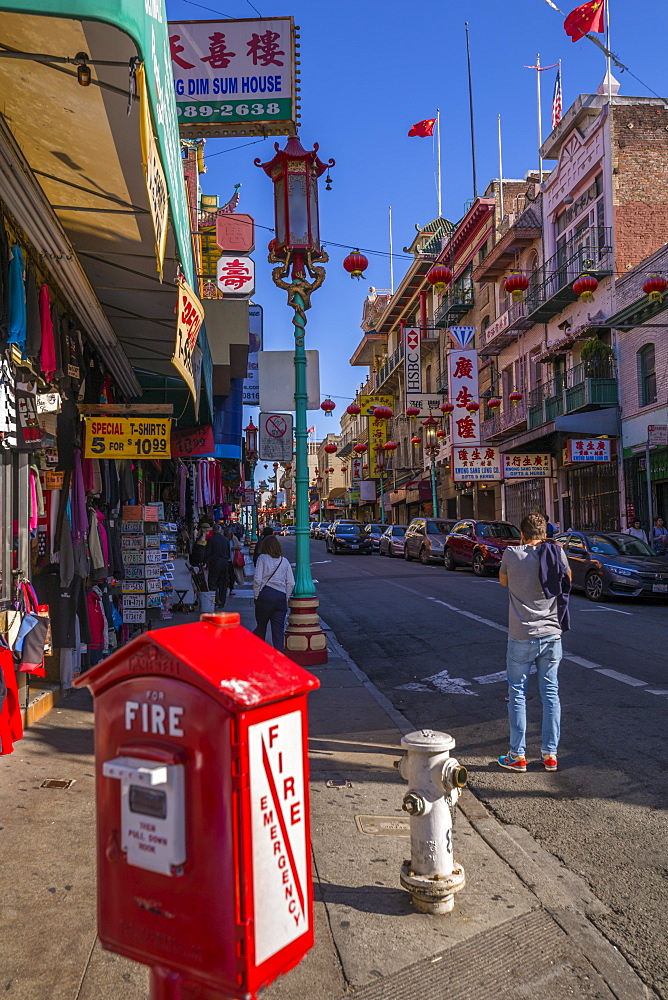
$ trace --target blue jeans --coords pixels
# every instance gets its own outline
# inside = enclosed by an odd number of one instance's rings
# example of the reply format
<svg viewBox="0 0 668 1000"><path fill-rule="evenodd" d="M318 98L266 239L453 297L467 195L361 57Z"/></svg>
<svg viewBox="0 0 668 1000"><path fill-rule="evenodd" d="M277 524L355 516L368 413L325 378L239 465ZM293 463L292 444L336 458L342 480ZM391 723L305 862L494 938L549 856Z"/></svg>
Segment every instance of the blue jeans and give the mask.
<svg viewBox="0 0 668 1000"><path fill-rule="evenodd" d="M267 625L271 624L272 644L277 649L283 652L284 644L285 621L288 608L286 594L265 584L255 601L255 614L257 626L253 633L265 641Z"/></svg>
<svg viewBox="0 0 668 1000"><path fill-rule="evenodd" d="M508 706L510 729L510 751L515 755L524 756L526 748L526 696L531 666L536 666L543 712L541 753L556 755L560 734L560 704L558 690L558 667L562 657L561 636L550 636L545 638L526 640L508 639L507 654L507 670L509 701Z"/></svg>

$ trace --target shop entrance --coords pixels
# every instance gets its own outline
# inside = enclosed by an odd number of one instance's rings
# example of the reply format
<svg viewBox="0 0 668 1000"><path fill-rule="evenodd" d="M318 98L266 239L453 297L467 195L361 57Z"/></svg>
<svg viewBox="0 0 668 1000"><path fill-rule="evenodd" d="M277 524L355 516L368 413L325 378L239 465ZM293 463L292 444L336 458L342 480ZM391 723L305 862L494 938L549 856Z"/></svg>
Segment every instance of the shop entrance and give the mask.
<svg viewBox="0 0 668 1000"><path fill-rule="evenodd" d="M525 516L533 510L537 510L544 514L546 510L545 479L536 477L506 484L505 489L505 519L518 527Z"/></svg>

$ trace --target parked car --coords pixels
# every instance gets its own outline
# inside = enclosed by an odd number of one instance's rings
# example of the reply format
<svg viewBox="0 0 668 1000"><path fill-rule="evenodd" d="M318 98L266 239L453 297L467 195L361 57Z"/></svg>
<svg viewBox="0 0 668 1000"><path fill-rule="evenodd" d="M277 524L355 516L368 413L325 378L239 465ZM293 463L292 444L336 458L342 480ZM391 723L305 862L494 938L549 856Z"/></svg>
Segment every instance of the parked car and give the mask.
<svg viewBox="0 0 668 1000"><path fill-rule="evenodd" d="M456 523L448 537L444 555L444 564L447 570L454 570L459 566L471 566L476 576L485 576L491 571L498 570L505 548L522 543L519 529L509 522L472 520L466 519Z"/></svg>
<svg viewBox="0 0 668 1000"><path fill-rule="evenodd" d="M310 523L310 538L317 538L316 532L319 526L319 522L314 521Z"/></svg>
<svg viewBox="0 0 668 1000"><path fill-rule="evenodd" d="M372 523L364 526L365 533L368 534L372 541L372 546L374 550L378 550L379 546L379 541L385 530L385 526L380 524Z"/></svg>
<svg viewBox="0 0 668 1000"><path fill-rule="evenodd" d="M378 549L380 555L386 555L390 557L397 555L400 556L404 554L404 542L406 531L406 526L402 525L392 525L387 528L380 537Z"/></svg>
<svg viewBox="0 0 668 1000"><path fill-rule="evenodd" d="M340 554L344 552L353 552L361 554L371 555L373 551L371 537L365 533L360 523L338 521L333 524L327 536L326 541L327 550L333 554Z"/></svg>
<svg viewBox="0 0 668 1000"><path fill-rule="evenodd" d="M456 521L437 518L414 518L409 524L405 534L404 543L404 558L408 561L417 557L425 565L433 560L442 561L446 537L455 525Z"/></svg>
<svg viewBox="0 0 668 1000"><path fill-rule="evenodd" d="M284 525L281 530L280 533L282 536L295 535L296 531L296 525Z"/></svg>
<svg viewBox="0 0 668 1000"><path fill-rule="evenodd" d="M663 557L656 556L644 541L623 533L603 532L582 532L572 531L555 536L555 540L564 547L573 576L572 587L583 590L590 600L599 601L610 595L637 597L643 595L668 595L668 561Z"/></svg>

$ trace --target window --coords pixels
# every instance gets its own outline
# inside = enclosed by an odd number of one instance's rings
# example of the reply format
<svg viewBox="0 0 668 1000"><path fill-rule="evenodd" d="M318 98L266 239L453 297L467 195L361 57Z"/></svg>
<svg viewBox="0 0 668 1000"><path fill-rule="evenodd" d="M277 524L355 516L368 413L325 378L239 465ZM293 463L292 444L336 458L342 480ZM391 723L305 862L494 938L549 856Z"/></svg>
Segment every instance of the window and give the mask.
<svg viewBox="0 0 668 1000"><path fill-rule="evenodd" d="M647 406L657 401L656 384L655 353L655 349L654 344L645 344L637 353L638 376L639 406Z"/></svg>
<svg viewBox="0 0 668 1000"><path fill-rule="evenodd" d="M425 392L429 395L432 391L432 368L431 364L426 366L425 373Z"/></svg>
<svg viewBox="0 0 668 1000"><path fill-rule="evenodd" d="M579 537L575 536L571 536L568 546L568 551L572 553L581 554L586 554L586 548L583 540Z"/></svg>

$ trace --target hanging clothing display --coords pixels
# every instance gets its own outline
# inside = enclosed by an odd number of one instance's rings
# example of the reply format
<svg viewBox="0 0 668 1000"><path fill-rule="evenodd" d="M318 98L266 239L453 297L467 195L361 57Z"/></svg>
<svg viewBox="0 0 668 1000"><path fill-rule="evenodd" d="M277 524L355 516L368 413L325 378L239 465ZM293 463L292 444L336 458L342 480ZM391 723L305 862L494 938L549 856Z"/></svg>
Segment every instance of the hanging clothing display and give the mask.
<svg viewBox="0 0 668 1000"><path fill-rule="evenodd" d="M0 638L0 673L2 677L2 685L6 693L0 711L0 755L7 755L13 752L13 744L21 739L23 735L23 728L17 681L14 664L14 658L11 650L4 641Z"/></svg>

